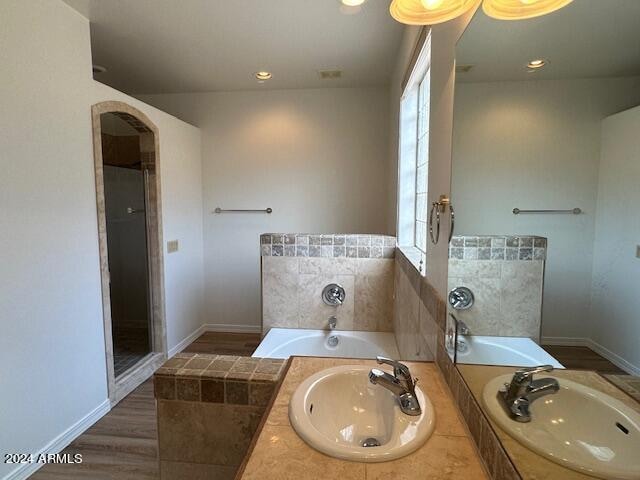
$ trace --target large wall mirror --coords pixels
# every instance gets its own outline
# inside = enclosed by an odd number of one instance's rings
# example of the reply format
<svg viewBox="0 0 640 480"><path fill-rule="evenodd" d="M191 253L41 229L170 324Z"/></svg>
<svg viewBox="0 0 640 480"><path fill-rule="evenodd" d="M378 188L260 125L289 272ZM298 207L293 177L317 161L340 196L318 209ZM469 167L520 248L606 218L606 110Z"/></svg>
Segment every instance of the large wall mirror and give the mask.
<svg viewBox="0 0 640 480"><path fill-rule="evenodd" d="M637 442L640 420L640 203L640 0L575 0L553 14L522 21L500 21L489 18L479 8L457 46L452 167L452 201L456 208L456 231L449 248L448 319L457 334L445 342L464 384L475 400L461 401L469 414L471 428L487 420L481 431L494 433L520 478L605 479L638 478Z"/></svg>
<svg viewBox="0 0 640 480"><path fill-rule="evenodd" d="M458 320L456 362L471 364L524 365L548 364L620 375L640 375L640 213L640 4L637 0L577 0L553 14L524 21L500 21L489 18L479 9L457 46L453 146L452 198L456 208L456 234L450 245L449 266L450 314Z"/></svg>

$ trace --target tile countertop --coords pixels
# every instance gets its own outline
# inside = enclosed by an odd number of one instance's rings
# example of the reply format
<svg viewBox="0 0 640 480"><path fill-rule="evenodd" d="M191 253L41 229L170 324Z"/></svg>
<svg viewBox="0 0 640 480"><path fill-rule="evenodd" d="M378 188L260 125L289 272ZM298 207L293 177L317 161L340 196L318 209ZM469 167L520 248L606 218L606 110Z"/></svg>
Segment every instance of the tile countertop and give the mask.
<svg viewBox="0 0 640 480"><path fill-rule="evenodd" d="M523 480L549 480L553 479L572 480L593 480L594 477L566 468L547 459L528 449L510 436L489 419L490 423L519 473ZM640 404L595 372L590 371L554 370L552 374L560 378L565 378L587 386L607 394L621 401L630 407L640 412ZM496 376L514 373L514 367L506 367L479 365L467 365L459 364L457 367L467 385L478 402L482 406L482 392L485 384Z"/></svg>
<svg viewBox="0 0 640 480"><path fill-rule="evenodd" d="M321 480L335 479L348 480L370 480L394 478L394 480L414 480L418 478L483 480L488 478L468 431L455 406L455 402L437 368L433 363L406 362L413 374L420 379L420 386L433 402L436 413L436 425L434 433L421 448L406 457L384 463L362 463L345 461L327 456L315 450L300 439L289 423L288 412L289 399L299 384L310 375L330 367L341 365L377 365L373 360L303 357L292 357L290 365L276 397L236 478L244 480Z"/></svg>

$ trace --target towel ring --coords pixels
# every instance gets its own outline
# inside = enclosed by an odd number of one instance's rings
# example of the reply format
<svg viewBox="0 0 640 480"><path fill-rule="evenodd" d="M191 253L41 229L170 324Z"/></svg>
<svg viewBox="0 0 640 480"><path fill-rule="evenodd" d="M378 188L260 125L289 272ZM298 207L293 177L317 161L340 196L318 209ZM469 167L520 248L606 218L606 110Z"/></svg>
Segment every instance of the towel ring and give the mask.
<svg viewBox="0 0 640 480"><path fill-rule="evenodd" d="M455 214L454 209L451 203L449 203L450 219L450 231L448 241L448 243L450 243L452 239L454 233L455 223Z"/></svg>
<svg viewBox="0 0 640 480"><path fill-rule="evenodd" d="M445 210L448 206L450 213L450 230L448 242L450 242L452 237L455 224L455 213L449 198L444 194L440 196L438 201L432 203L432 204L429 216L429 235L433 244L437 244L440 236L440 232L441 214L445 212ZM434 211L435 213L435 229L434 226Z"/></svg>
<svg viewBox="0 0 640 480"><path fill-rule="evenodd" d="M431 208L429 216L429 235L431 240L433 244L437 244L439 240L440 232L440 206L441 206L440 202L433 202ZM435 238L434 233L433 220L434 210L436 217Z"/></svg>

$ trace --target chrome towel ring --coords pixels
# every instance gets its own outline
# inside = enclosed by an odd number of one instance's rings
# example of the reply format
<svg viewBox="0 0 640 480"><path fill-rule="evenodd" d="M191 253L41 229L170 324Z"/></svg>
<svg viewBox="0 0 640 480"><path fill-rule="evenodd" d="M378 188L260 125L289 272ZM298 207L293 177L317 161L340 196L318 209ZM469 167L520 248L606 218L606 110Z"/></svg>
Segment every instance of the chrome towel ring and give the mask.
<svg viewBox="0 0 640 480"><path fill-rule="evenodd" d="M438 201L432 203L432 204L429 216L429 235L433 244L437 244L440 236L440 230L441 216L445 211L448 206L450 214L450 229L448 241L450 243L453 234L455 223L455 213L449 198L444 194L440 196ZM434 225L434 213L435 215L435 228Z"/></svg>

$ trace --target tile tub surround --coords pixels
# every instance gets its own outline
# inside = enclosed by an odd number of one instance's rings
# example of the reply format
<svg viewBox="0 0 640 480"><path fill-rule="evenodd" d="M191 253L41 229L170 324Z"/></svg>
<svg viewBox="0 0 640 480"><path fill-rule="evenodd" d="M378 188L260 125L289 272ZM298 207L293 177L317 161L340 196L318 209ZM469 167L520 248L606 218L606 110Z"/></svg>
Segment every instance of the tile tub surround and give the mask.
<svg viewBox="0 0 640 480"><path fill-rule="evenodd" d="M446 316L446 309L444 301L425 277L420 274L402 251L398 248L394 268L394 296L393 327L401 358L407 360L435 360L438 347L438 336L445 330Z"/></svg>
<svg viewBox="0 0 640 480"><path fill-rule="evenodd" d="M288 417L288 405L291 395L303 380L314 373L333 366L354 364L378 367L374 361L362 360L294 357L267 417L237 478L242 480L321 479L346 479L369 480L395 478L488 479L476 452L469 435L456 409L452 398L436 366L432 363L409 363L412 373L422 379L421 386L433 402L437 417L435 432L425 444L415 452L398 460L381 463L365 463L344 461L321 454L301 440L291 426Z"/></svg>
<svg viewBox="0 0 640 480"><path fill-rule="evenodd" d="M396 237L392 236L371 234L323 234L268 233L260 235L261 256L314 257L380 258L391 258L395 257Z"/></svg>
<svg viewBox="0 0 640 480"><path fill-rule="evenodd" d="M160 477L164 480L204 478L233 479L243 459L276 389L285 368L285 360L188 353L180 353L165 363L154 375L154 388L157 404Z"/></svg>
<svg viewBox="0 0 640 480"><path fill-rule="evenodd" d="M460 375L445 349L446 303L427 279L418 272L399 248L396 256L395 271L395 304L394 327L402 359L410 357L418 352L436 357L435 361L461 412L486 469L494 480L516 480L520 478L497 437L483 416L477 404L473 400Z"/></svg>
<svg viewBox="0 0 640 480"><path fill-rule="evenodd" d="M479 416L484 424L483 429L490 429L497 437L522 479L527 480L551 479L576 480L593 480L594 477L571 470L553 462L533 452L519 443L497 426L483 413ZM477 365L459 365L460 374L459 389L465 394L460 394L462 401L474 406L469 410L480 408L483 388L488 381L497 376L514 372L514 367L483 366ZM552 373L559 377L566 378L603 392L621 401L630 407L640 411L640 404L596 373L591 371L557 370Z"/></svg>
<svg viewBox="0 0 640 480"><path fill-rule="evenodd" d="M262 275L262 330L265 335L272 327L316 329L327 329L328 318L333 315L337 316L337 330L376 331L387 332L392 331L393 293L393 270L394 262L393 258L301 257L261 256ZM338 283L345 289L346 295L343 305L337 307L325 305L321 297L323 288L329 283Z"/></svg>
<svg viewBox="0 0 640 480"><path fill-rule="evenodd" d="M475 335L529 337L538 343L540 336L545 261L541 259L511 260L497 259L465 259L449 258L448 290L461 286L466 286L474 293L475 303L469 310L458 310L454 312L458 319L464 321ZM539 238L526 237L533 241ZM464 247L481 249L485 247Z"/></svg>

